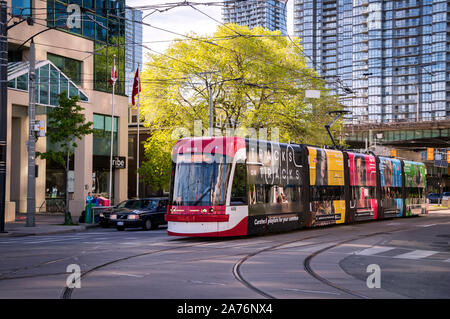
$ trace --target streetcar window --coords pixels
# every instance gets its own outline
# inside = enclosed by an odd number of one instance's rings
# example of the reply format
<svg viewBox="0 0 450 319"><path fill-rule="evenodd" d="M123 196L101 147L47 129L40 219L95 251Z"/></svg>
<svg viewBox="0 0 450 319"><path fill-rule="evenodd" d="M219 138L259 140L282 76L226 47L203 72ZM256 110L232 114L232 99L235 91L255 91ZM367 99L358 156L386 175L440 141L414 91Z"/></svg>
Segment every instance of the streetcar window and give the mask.
<svg viewBox="0 0 450 319"><path fill-rule="evenodd" d="M374 187L368 187L352 186L351 189L351 198L352 200L371 199L376 199L376 188Z"/></svg>
<svg viewBox="0 0 450 319"><path fill-rule="evenodd" d="M299 202L301 201L301 185L263 185L253 184L249 186L249 201L250 205L261 204L285 204Z"/></svg>
<svg viewBox="0 0 450 319"><path fill-rule="evenodd" d="M399 187L382 187L381 192L382 190L382 199L391 199L400 198L402 197L401 188Z"/></svg>
<svg viewBox="0 0 450 319"><path fill-rule="evenodd" d="M320 201L339 200L343 200L344 198L344 187L342 186L312 186L310 187L311 195L311 201Z"/></svg>
<svg viewBox="0 0 450 319"><path fill-rule="evenodd" d="M247 168L245 163L236 163L236 165L233 178L231 194L231 205L242 205L247 203L246 184L246 170Z"/></svg>
<svg viewBox="0 0 450 319"><path fill-rule="evenodd" d="M225 205L227 187L231 168L230 159L223 156L211 162L188 162L181 160L176 164L173 190L172 205L198 206Z"/></svg>
<svg viewBox="0 0 450 319"><path fill-rule="evenodd" d="M419 188L415 187L413 188L406 188L406 197L409 198L422 198L425 196L424 193L424 188Z"/></svg>

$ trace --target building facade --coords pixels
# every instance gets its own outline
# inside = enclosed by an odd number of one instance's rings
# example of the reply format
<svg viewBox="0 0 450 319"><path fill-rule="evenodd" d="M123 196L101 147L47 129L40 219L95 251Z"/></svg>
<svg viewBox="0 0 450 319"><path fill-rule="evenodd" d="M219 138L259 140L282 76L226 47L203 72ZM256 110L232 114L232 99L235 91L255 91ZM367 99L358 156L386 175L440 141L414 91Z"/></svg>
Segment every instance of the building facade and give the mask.
<svg viewBox="0 0 450 319"><path fill-rule="evenodd" d="M305 53L311 65L326 79L328 84L341 98L341 103L353 114L347 116L347 123L359 124L364 123L381 123L427 121L438 121L450 118L450 21L450 1L434 0L411 0L393 1L371 0L294 0L294 34L301 38Z"/></svg>
<svg viewBox="0 0 450 319"><path fill-rule="evenodd" d="M240 25L245 25L250 28L259 27L263 27L271 31L280 30L283 35L287 34L286 19L286 0L246 0L244 1L225 2L222 11L222 18L225 23L232 23Z"/></svg>
<svg viewBox="0 0 450 319"><path fill-rule="evenodd" d="M73 216L79 216L84 209L87 192L102 194L116 203L127 198L127 177L126 160L128 152L128 98L125 94L125 45L124 1L81 1L37 0L8 0L8 6L15 15L31 15L34 19L34 25L21 24L8 31L8 94L6 212L6 220L14 220L16 212L27 212L27 149L25 145L28 138L28 77L30 45L29 41L22 45L28 39L34 36L36 59L36 120L46 121L48 111L58 106L57 95L65 91L70 96L79 95L86 120L93 122L94 134L88 135L78 142L70 166L71 174L74 178L69 185L65 185L64 171L48 161L37 158L36 199L36 212L49 211L54 200L64 196L66 186L70 192L70 210ZM114 143L114 156L125 160L123 167L117 166L113 171L113 193L109 194L109 186L110 142L112 132ZM115 59L118 77L115 87L114 106L114 129L111 128L112 104L112 90L108 82L111 76L111 68ZM45 152L53 147L46 137L39 137L36 144L36 151ZM81 6L81 16L73 15L74 11L69 10L70 3ZM21 19L17 17L11 20L11 24Z"/></svg>
<svg viewBox="0 0 450 319"><path fill-rule="evenodd" d="M136 70L139 63L141 72L143 68L142 40L143 38L142 27L141 23L143 14L142 11L134 9L130 7L125 7L125 73L125 93L129 98L129 103L131 103L131 95L133 86L133 82Z"/></svg>

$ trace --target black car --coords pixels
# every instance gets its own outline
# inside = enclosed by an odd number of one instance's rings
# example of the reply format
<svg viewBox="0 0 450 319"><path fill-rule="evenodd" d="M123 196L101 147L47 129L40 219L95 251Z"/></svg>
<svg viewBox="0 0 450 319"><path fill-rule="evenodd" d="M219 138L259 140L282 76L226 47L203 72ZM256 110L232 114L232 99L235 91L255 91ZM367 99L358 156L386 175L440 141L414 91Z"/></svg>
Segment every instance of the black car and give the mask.
<svg viewBox="0 0 450 319"><path fill-rule="evenodd" d="M160 225L167 224L164 218L166 211L168 200L168 198L151 198L128 200L118 205L110 214L109 219L110 223L114 223L119 231L123 230L126 228L134 228L141 227L146 230L153 229Z"/></svg>
<svg viewBox="0 0 450 319"><path fill-rule="evenodd" d="M439 193L429 193L427 196L428 200L429 198L429 203L438 203L440 198L441 200L442 198Z"/></svg>
<svg viewBox="0 0 450 319"><path fill-rule="evenodd" d="M99 225L104 228L108 228L109 226L113 225L111 221L110 220L110 216L113 211L120 205L121 205L127 201L123 201L125 202L122 202L118 205L114 207L110 208L108 208L100 212L99 217Z"/></svg>

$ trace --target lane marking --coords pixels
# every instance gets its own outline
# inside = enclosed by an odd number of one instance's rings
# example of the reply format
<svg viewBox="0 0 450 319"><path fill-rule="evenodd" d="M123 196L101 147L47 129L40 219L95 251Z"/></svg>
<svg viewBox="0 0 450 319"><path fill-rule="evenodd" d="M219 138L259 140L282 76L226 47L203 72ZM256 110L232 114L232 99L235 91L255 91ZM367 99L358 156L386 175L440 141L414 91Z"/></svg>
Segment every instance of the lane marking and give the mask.
<svg viewBox="0 0 450 319"><path fill-rule="evenodd" d="M332 292L320 291L312 290L308 290L292 288L284 288L281 290L290 291L298 292L309 293L327 294L336 295L341 295L340 293Z"/></svg>
<svg viewBox="0 0 450 319"><path fill-rule="evenodd" d="M356 255L367 256L389 251L395 249L395 247L379 246L373 246L373 247L365 249L361 251L355 253Z"/></svg>
<svg viewBox="0 0 450 319"><path fill-rule="evenodd" d="M412 259L410 260L417 259L421 259L438 253L440 253L436 251L420 250L414 250L414 251L407 253L395 256L392 258L407 259Z"/></svg>
<svg viewBox="0 0 450 319"><path fill-rule="evenodd" d="M213 282L209 282L196 280L187 280L187 282L195 284L199 284L212 285L217 285L226 286L226 284L222 283Z"/></svg>
<svg viewBox="0 0 450 319"><path fill-rule="evenodd" d="M111 272L113 273L109 273L113 275L124 276L138 278L143 278L144 276L145 275L141 275L129 274L125 273Z"/></svg>

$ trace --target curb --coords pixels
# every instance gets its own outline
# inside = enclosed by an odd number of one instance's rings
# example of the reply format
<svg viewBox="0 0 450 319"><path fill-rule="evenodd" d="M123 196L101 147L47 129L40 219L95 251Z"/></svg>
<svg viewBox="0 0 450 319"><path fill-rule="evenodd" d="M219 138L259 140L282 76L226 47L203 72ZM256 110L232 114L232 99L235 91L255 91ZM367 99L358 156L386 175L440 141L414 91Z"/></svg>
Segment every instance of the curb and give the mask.
<svg viewBox="0 0 450 319"><path fill-rule="evenodd" d="M23 233L19 231L18 232L14 231L10 231L10 232L4 234L0 234L0 238L7 237L19 237L36 236L45 235L58 234L76 232L80 232L93 228L101 227L97 224L92 224L94 225L84 225L82 226L78 229L71 229L54 231L50 231L34 233Z"/></svg>

